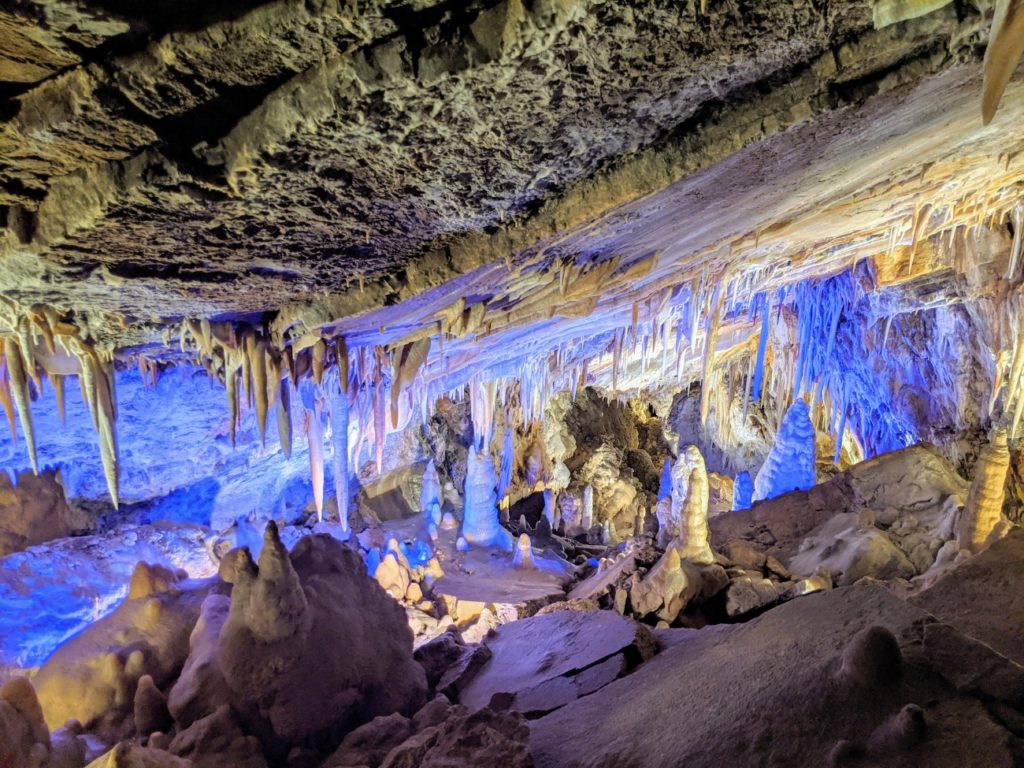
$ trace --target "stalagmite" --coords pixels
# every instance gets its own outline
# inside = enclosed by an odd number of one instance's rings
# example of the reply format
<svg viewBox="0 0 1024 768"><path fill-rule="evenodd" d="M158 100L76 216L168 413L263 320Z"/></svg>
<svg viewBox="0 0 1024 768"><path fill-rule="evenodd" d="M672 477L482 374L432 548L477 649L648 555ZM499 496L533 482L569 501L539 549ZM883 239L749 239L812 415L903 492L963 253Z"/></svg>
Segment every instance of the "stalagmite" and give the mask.
<svg viewBox="0 0 1024 768"><path fill-rule="evenodd" d="M584 531L589 531L593 524L594 505L593 492L593 487L588 484L583 488L582 501L581 526Z"/></svg>
<svg viewBox="0 0 1024 768"><path fill-rule="evenodd" d="M787 410L774 444L754 481L754 501L771 498L792 490L810 488L816 483L815 465L816 457L815 434L810 418L808 406L802 399L797 399Z"/></svg>
<svg viewBox="0 0 1024 768"><path fill-rule="evenodd" d="M751 506L753 493L753 481L748 471L743 471L735 476L733 487L733 498L732 511L739 511L747 509Z"/></svg>
<svg viewBox="0 0 1024 768"><path fill-rule="evenodd" d="M420 508L427 521L434 524L440 524L442 517L442 490L439 476L433 458L427 462L423 475L420 496Z"/></svg>
<svg viewBox="0 0 1024 768"><path fill-rule="evenodd" d="M958 547L976 553L990 544L993 533L1000 527L1006 480L1010 459L1005 428L996 428L990 443L982 450L975 468L975 476L970 488L967 500L957 527L956 535Z"/></svg>
<svg viewBox="0 0 1024 768"><path fill-rule="evenodd" d="M513 556L513 567L519 570L532 570L536 568L534 560L532 545L531 540L528 534L522 533L517 540Z"/></svg>
<svg viewBox="0 0 1024 768"><path fill-rule="evenodd" d="M30 408L30 398L28 386L28 377L24 367L24 361L18 341L11 336L4 341L4 350L7 363L11 389L15 405L25 438L29 459L34 473L38 475L38 462L34 428Z"/></svg>
<svg viewBox="0 0 1024 768"><path fill-rule="evenodd" d="M513 543L512 534L500 526L495 486L495 473L489 450L477 451L471 449L468 454L467 472L465 482L464 506L462 530L463 536L472 546L496 546L511 551Z"/></svg>
<svg viewBox="0 0 1024 768"><path fill-rule="evenodd" d="M313 492L318 521L322 523L324 479L323 438L319 404L316 404L313 411L306 410L304 416L304 430L308 441Z"/></svg>
<svg viewBox="0 0 1024 768"><path fill-rule="evenodd" d="M658 500L670 499L672 495L672 488L673 484L672 473L672 464L670 458L666 457L660 479L658 495Z"/></svg>
<svg viewBox="0 0 1024 768"><path fill-rule="evenodd" d="M709 486L707 473L702 457L690 474L688 485L688 494L683 506L677 545L682 558L700 564L710 564L714 562L714 555L710 546L710 530L708 524Z"/></svg>
<svg viewBox="0 0 1024 768"><path fill-rule="evenodd" d="M672 483L671 502L667 517L664 521L659 517L659 541L663 544L682 533L682 527L684 519L684 507L687 499L690 494L689 484L692 473L695 469L700 468L706 476L705 461L699 449L694 445L687 445L681 453L672 469ZM659 509L659 515L665 515L664 509ZM706 482L703 494L708 495Z"/></svg>

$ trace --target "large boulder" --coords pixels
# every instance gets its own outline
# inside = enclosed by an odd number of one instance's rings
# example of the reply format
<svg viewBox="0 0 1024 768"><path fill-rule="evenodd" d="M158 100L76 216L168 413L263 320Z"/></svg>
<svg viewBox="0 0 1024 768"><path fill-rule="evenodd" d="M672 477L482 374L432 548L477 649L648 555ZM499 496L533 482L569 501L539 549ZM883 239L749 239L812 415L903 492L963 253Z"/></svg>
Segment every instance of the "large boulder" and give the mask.
<svg viewBox="0 0 1024 768"><path fill-rule="evenodd" d="M586 612L563 611L525 619L500 626L484 642L490 652L490 659L461 692L458 700L474 710L489 705L495 697L512 709L526 713L547 712L609 683L654 652L655 644L646 627L612 612Z"/></svg>
<svg viewBox="0 0 1024 768"><path fill-rule="evenodd" d="M359 554L328 535L315 535L300 540L289 557L273 523L269 523L258 568L245 554L236 560L231 606L219 638L219 666L238 706L251 706L274 740L285 746L338 735L378 716L398 712L411 715L425 699L426 683L423 669L413 660L413 638L403 609L369 576Z"/></svg>
<svg viewBox="0 0 1024 768"><path fill-rule="evenodd" d="M765 765L902 766L952 768L965 765L1010 766L1019 764L1021 711L1012 691L1020 691L1021 671L1015 664L993 652L969 674L963 674L950 628L877 586L859 585L802 597L766 612L748 622L699 630L669 630L665 649L632 672L588 696L573 701L530 724L530 747L539 768L638 766L657 768ZM971 646L961 637L960 654Z"/></svg>
<svg viewBox="0 0 1024 768"><path fill-rule="evenodd" d="M47 470L37 475L27 471L18 476L16 485L12 482L6 473L0 473L0 557L48 541L88 530L91 526L91 521L85 513L67 504L57 471Z"/></svg>
<svg viewBox="0 0 1024 768"><path fill-rule="evenodd" d="M798 577L809 577L824 567L832 574L838 586L849 585L862 578L870 577L882 580L909 579L917 574L915 567L901 549L894 544L887 534L872 525L864 524L858 515L851 513L840 513L811 532L803 544L800 553L791 559L789 567Z"/></svg>

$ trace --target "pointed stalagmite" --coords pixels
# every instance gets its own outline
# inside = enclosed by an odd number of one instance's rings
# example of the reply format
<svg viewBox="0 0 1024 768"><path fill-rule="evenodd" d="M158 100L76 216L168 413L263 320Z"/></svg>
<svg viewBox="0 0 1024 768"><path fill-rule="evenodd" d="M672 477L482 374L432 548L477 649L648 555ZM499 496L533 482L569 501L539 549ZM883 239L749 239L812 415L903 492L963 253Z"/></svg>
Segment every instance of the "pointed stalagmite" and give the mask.
<svg viewBox="0 0 1024 768"><path fill-rule="evenodd" d="M991 543L991 537L1001 523L1006 480L1010 459L1005 428L997 428L990 442L982 451L976 464L974 480L971 485L966 503L957 527L957 546L976 553Z"/></svg>
<svg viewBox="0 0 1024 768"><path fill-rule="evenodd" d="M703 460L691 471L688 487L688 494L682 510L682 517L678 539L678 547L682 558L698 564L710 564L714 562L714 555L710 546L710 530L708 524L709 487L707 474Z"/></svg>
<svg viewBox="0 0 1024 768"><path fill-rule="evenodd" d="M814 486L816 479L815 471L816 453L815 432L811 422L809 408L803 399L797 399L787 411L769 454L754 480L753 501L771 498L793 490L804 490Z"/></svg>
<svg viewBox="0 0 1024 768"><path fill-rule="evenodd" d="M439 477L434 460L430 459L427 463L423 475L420 496L420 505L421 511L427 521L436 525L441 522L441 515L442 491Z"/></svg>
<svg viewBox="0 0 1024 768"><path fill-rule="evenodd" d="M520 570L532 570L536 568L534 560L532 545L529 535L523 532L518 538L513 556L513 567Z"/></svg>
<svg viewBox="0 0 1024 768"><path fill-rule="evenodd" d="M462 528L463 536L469 544L477 546L497 546L511 551L513 543L512 534L500 525L495 486L496 482L493 463L488 450L479 452L471 448L469 452L465 485L464 515Z"/></svg>

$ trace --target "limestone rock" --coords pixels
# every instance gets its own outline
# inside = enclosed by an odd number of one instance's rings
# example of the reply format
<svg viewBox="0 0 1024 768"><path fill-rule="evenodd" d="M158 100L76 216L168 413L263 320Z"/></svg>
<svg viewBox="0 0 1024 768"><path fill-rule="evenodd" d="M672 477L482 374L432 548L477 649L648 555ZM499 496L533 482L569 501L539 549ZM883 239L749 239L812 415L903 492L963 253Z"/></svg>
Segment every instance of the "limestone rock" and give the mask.
<svg viewBox="0 0 1024 768"><path fill-rule="evenodd" d="M916 570L908 558L889 538L885 533L871 526L864 526L856 515L849 513L840 513L811 533L804 542L801 552L790 561L790 570L801 576L809 576L824 566L830 571L839 585L851 584L864 577L872 577L883 580L901 578L907 579L916 575Z"/></svg>
<svg viewBox="0 0 1024 768"><path fill-rule="evenodd" d="M72 719L87 725L116 729L131 714L136 686L142 675L149 674L158 687L167 684L180 669L188 653L188 636L198 617L200 607L210 585L185 581L182 574L160 567L140 563L133 573L129 596L115 611L94 624L57 650L36 676L35 683L48 724L54 729Z"/></svg>
<svg viewBox="0 0 1024 768"><path fill-rule="evenodd" d="M343 768L347 766L378 766L391 750L413 735L415 731L411 720L397 713L386 716L380 716L348 733L338 748L323 764L322 768Z"/></svg>
<svg viewBox="0 0 1024 768"><path fill-rule="evenodd" d="M0 688L0 765L13 767L42 768L47 765L51 752L50 732L44 720L43 713L31 683L25 678L18 677L7 681Z"/></svg>
<svg viewBox="0 0 1024 768"><path fill-rule="evenodd" d="M174 756L165 751L144 747L126 742L121 742L111 750L99 758L89 764L86 768L195 768L191 761Z"/></svg>
<svg viewBox="0 0 1024 768"><path fill-rule="evenodd" d="M838 741L849 742L842 754L862 754L852 765L915 765L950 768L965 764L1012 767L1019 742L972 693L958 692L921 659L923 636L933 619L880 587L853 586L789 601L744 623L677 631L668 647L627 675L530 723L530 747L539 768L574 765L602 768L634 764L640 754L645 768L771 764L777 760L794 765L826 765ZM921 734L913 703L925 710L927 729ZM842 669L850 670L850 680L868 681L868 686L843 684ZM908 751L886 752L894 744L908 746ZM744 716L752 707L760 714L755 721ZM680 691L700 691L702 695L680 696ZM829 728L807 726L827 722Z"/></svg>
<svg viewBox="0 0 1024 768"><path fill-rule="evenodd" d="M737 618L766 607L778 601L780 597L780 592L775 583L767 579L759 578L742 577L730 580L725 592L725 606L726 614L731 618Z"/></svg>
<svg viewBox="0 0 1024 768"><path fill-rule="evenodd" d="M534 764L528 745L528 729L525 719L518 712L496 712L486 708L472 712L460 711L437 726L428 727L391 751L380 768L475 768L492 765L513 768L533 768Z"/></svg>
<svg viewBox="0 0 1024 768"><path fill-rule="evenodd" d="M652 655L655 646L646 627L612 612L600 611L595 613L561 612L528 618L498 627L484 642L493 656L461 693L458 700L473 709L485 708L496 696L508 701L511 709L526 711L548 711L592 690L590 677L596 676L599 684L605 684L622 673L631 665ZM595 671L594 667L616 656L614 672L605 676L605 670Z"/></svg>
<svg viewBox="0 0 1024 768"><path fill-rule="evenodd" d="M218 768L229 765L233 768L268 768L259 740L255 737L244 733L227 705L221 705L211 714L194 722L175 736L168 745L168 751L175 755L188 760L194 768Z"/></svg>
<svg viewBox="0 0 1024 768"><path fill-rule="evenodd" d="M28 470L18 476L16 485L12 485L11 478L5 473L0 472L0 557L54 539L90 530L92 524L87 515L67 504L64 491L56 471L48 470L36 475Z"/></svg>
<svg viewBox="0 0 1024 768"><path fill-rule="evenodd" d="M412 713L423 702L426 686L423 670L412 657L412 638L403 609L367 576L361 556L330 536L320 535L303 538L288 556L274 526L269 523L259 567L250 561L239 563L228 616L220 635L218 661L237 705L256 705L256 712L280 742L291 744L398 711ZM324 653L325 648L345 649L337 653Z"/></svg>

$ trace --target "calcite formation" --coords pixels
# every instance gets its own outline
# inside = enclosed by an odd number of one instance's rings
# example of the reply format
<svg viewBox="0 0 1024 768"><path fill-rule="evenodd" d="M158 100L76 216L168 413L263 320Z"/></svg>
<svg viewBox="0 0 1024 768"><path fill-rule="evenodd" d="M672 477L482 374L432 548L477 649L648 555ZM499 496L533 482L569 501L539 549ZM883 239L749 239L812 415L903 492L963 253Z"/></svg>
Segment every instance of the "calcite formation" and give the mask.
<svg viewBox="0 0 1024 768"><path fill-rule="evenodd" d="M774 445L754 481L753 500L772 498L788 491L813 487L816 479L816 439L807 404L799 398L787 409Z"/></svg>
<svg viewBox="0 0 1024 768"><path fill-rule="evenodd" d="M25 0L0 10L0 460L0 764L5 768L349 766L896 765L1014 765L1023 753L1024 685L1013 595L1024 490L1024 218L1022 157L1024 16L1016 1L874 0L651 3L638 0L381 0L153 5L87 0Z"/></svg>
<svg viewBox="0 0 1024 768"><path fill-rule="evenodd" d="M1000 427L994 433L990 441L982 450L975 470L975 474L956 533L957 543L960 548L976 552L991 542L1003 518L1002 514L1007 473L1010 461L1006 430Z"/></svg>

